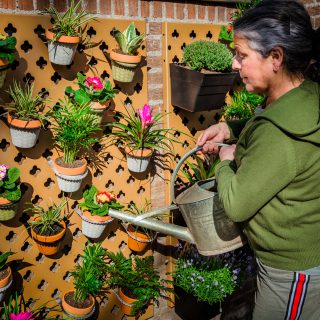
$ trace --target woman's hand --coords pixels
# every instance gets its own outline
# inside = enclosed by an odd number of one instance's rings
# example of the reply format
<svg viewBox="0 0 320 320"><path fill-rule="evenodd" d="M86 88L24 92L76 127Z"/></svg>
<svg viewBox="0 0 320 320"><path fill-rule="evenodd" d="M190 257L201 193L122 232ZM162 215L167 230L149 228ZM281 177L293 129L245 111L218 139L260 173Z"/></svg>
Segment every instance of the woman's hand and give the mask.
<svg viewBox="0 0 320 320"><path fill-rule="evenodd" d="M236 145L234 144L231 145L226 147L221 147L221 148L219 152L219 156L221 161L226 160L234 160L234 152L235 154Z"/></svg>
<svg viewBox="0 0 320 320"><path fill-rule="evenodd" d="M230 130L226 123L223 122L213 125L208 128L202 133L198 139L197 144L199 146L203 146L203 149L197 153L209 154L214 153L218 153L219 151L218 146L214 143L217 142L221 143L225 140L230 138Z"/></svg>

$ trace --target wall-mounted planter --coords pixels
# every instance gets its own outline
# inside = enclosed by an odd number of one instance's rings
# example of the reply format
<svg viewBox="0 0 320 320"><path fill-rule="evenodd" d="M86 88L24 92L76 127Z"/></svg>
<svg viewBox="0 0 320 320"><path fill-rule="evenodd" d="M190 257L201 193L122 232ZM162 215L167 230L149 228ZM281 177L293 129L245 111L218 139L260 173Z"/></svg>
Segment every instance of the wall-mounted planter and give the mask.
<svg viewBox="0 0 320 320"><path fill-rule="evenodd" d="M33 120L27 121L18 119L11 116L8 111L7 118L10 127L10 131L12 142L16 147L23 148L31 148L35 146L40 132L41 126L41 122L38 120Z"/></svg>
<svg viewBox="0 0 320 320"><path fill-rule="evenodd" d="M98 239L103 233L108 223L112 222L114 220L109 216L101 216L93 215L88 211L84 211L81 216L82 220L82 233L86 236L93 239Z"/></svg>
<svg viewBox="0 0 320 320"><path fill-rule="evenodd" d="M10 267L8 265L7 268L3 270L4 273L3 278L1 275L0 280L0 302L2 301L4 297L6 292L10 287L12 283L12 272Z"/></svg>
<svg viewBox="0 0 320 320"><path fill-rule="evenodd" d="M108 100L102 103L96 101L92 101L90 105L91 110L93 113L101 118L101 121L102 123L103 115L108 109L110 104L110 100Z"/></svg>
<svg viewBox="0 0 320 320"><path fill-rule="evenodd" d="M153 238L150 238L150 236L142 231L138 230L137 230L131 225L129 225L127 230L128 236L128 246L130 250L137 252L141 252L145 251L148 246L153 240Z"/></svg>
<svg viewBox="0 0 320 320"><path fill-rule="evenodd" d="M61 36L58 40L53 41L55 34L47 29L45 34L48 41L48 46L49 60L53 63L59 65L70 65L72 62L77 49L77 47L80 42L80 37L76 36Z"/></svg>
<svg viewBox="0 0 320 320"><path fill-rule="evenodd" d="M9 64L7 60L5 59L0 58L0 88L2 88L4 84L6 77L7 71L9 67Z"/></svg>
<svg viewBox="0 0 320 320"><path fill-rule="evenodd" d="M123 314L130 316L131 315L132 305L137 299L132 298L125 294L121 288L119 290L120 309L121 310Z"/></svg>
<svg viewBox="0 0 320 320"><path fill-rule="evenodd" d="M118 51L120 50L112 49L110 53L110 56L112 68L112 75L114 80L121 82L132 82L134 76L138 66L140 64L141 60L141 55L130 55L122 54L122 53Z"/></svg>
<svg viewBox="0 0 320 320"><path fill-rule="evenodd" d="M237 74L236 72L224 73L217 73L209 72L205 73L189 69L179 64L171 63L170 66L171 90L171 104L180 108L191 112L206 111L221 108L225 103L226 94L232 87L235 78Z"/></svg>
<svg viewBox="0 0 320 320"><path fill-rule="evenodd" d="M127 159L127 163L128 169L132 172L138 173L142 173L146 171L149 165L151 157L152 157L153 150L149 149L131 150L127 147L125 150Z"/></svg>
<svg viewBox="0 0 320 320"><path fill-rule="evenodd" d="M4 198L0 197L0 221L6 221L10 220L14 218L16 214L16 210L17 204L10 201Z"/></svg>

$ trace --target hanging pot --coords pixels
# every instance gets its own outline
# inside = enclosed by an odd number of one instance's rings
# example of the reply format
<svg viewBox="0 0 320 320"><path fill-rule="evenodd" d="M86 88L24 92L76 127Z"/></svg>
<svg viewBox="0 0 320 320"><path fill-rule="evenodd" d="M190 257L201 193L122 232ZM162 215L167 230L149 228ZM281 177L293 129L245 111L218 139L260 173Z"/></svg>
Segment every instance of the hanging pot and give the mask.
<svg viewBox="0 0 320 320"><path fill-rule="evenodd" d="M130 297L125 294L121 288L120 287L119 292L120 310L126 315L130 316L131 315L132 305L134 302L138 300Z"/></svg>
<svg viewBox="0 0 320 320"><path fill-rule="evenodd" d="M84 211L81 216L82 220L82 233L86 236L90 238L95 239L100 238L103 233L108 223L112 222L114 220L109 216L101 216L93 215L88 211Z"/></svg>
<svg viewBox="0 0 320 320"><path fill-rule="evenodd" d="M7 274L4 278L0 280L0 302L2 301L4 297L7 290L8 290L12 283L12 273L11 268L7 265L5 270L7 270Z"/></svg>
<svg viewBox="0 0 320 320"><path fill-rule="evenodd" d="M45 34L48 41L48 45L49 59L52 63L59 65L69 65L72 63L77 47L80 42L80 37L76 36L61 36L58 40L52 41L55 35L55 34L47 29Z"/></svg>
<svg viewBox="0 0 320 320"><path fill-rule="evenodd" d="M125 150L126 155L127 159L127 165L129 170L136 173L141 173L146 171L148 167L153 151L154 150L148 149L142 149L134 150L127 147Z"/></svg>
<svg viewBox="0 0 320 320"><path fill-rule="evenodd" d="M73 291L69 291L64 293L61 299L61 303L63 310L66 314L68 317L68 315L73 319L86 319L90 317L94 312L94 306L95 302L93 296L89 294L89 298L84 302L83 307L77 307L72 305L74 293L74 289Z"/></svg>
<svg viewBox="0 0 320 320"><path fill-rule="evenodd" d="M17 203L14 203L4 198L0 197L0 221L7 221L13 219L15 216L16 215Z"/></svg>
<svg viewBox="0 0 320 320"><path fill-rule="evenodd" d="M7 115L7 119L10 127L10 131L12 142L16 147L23 148L31 148L35 146L40 132L41 126L41 122L38 120L31 120L27 121L18 119L12 117L8 111Z"/></svg>
<svg viewBox="0 0 320 320"><path fill-rule="evenodd" d="M87 162L83 157L82 161L83 163L77 167L65 167L60 164L62 161L62 157L53 160L53 169L57 179L60 190L67 192L75 192L79 190L83 179L87 176L88 172L87 167Z"/></svg>
<svg viewBox="0 0 320 320"><path fill-rule="evenodd" d="M0 88L2 88L4 84L7 72L8 68L9 70L10 65L8 63L7 59L1 58L0 59Z"/></svg>
<svg viewBox="0 0 320 320"><path fill-rule="evenodd" d="M64 221L60 221L60 223L63 228L58 234L52 235L51 236L41 235L35 232L33 228L31 226L31 231L32 237L36 243L38 247L39 252L43 254L48 256L56 254L58 252L61 242L63 239L65 235L66 231L66 225ZM38 220L39 218L35 219Z"/></svg>
<svg viewBox="0 0 320 320"><path fill-rule="evenodd" d="M112 75L114 80L121 82L132 82L134 76L138 66L140 64L141 60L141 55L134 55L124 54L120 52L120 51L116 49L112 49L110 53L111 64L112 68Z"/></svg>
<svg viewBox="0 0 320 320"><path fill-rule="evenodd" d="M130 250L137 252L141 252L145 251L148 246L153 240L153 237L152 239L144 232L136 229L133 225L129 225L127 230L128 236L128 246Z"/></svg>
<svg viewBox="0 0 320 320"><path fill-rule="evenodd" d="M110 102L110 100L104 101L106 102L101 103L97 101L92 101L90 105L91 111L96 115L100 117L100 122L102 122L103 118L103 114L108 110Z"/></svg>

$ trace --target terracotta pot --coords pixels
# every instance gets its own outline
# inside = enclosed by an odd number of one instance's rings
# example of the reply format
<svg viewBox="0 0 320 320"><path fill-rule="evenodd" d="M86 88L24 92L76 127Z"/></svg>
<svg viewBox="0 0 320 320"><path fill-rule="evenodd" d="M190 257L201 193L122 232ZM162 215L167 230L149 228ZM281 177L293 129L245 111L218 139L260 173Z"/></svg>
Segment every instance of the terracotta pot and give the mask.
<svg viewBox="0 0 320 320"><path fill-rule="evenodd" d="M127 161L128 169L133 172L140 173L144 172L147 170L153 151L154 150L148 149L143 149L133 150L127 147L126 146L125 151L127 157Z"/></svg>
<svg viewBox="0 0 320 320"><path fill-rule="evenodd" d="M149 243L153 241L147 234L142 231L136 231L135 227L131 225L129 225L127 230L128 234L128 248L136 252L143 252L147 247Z"/></svg>
<svg viewBox="0 0 320 320"><path fill-rule="evenodd" d="M0 205L6 205L11 204L11 201L5 198L1 197L0 198Z"/></svg>
<svg viewBox="0 0 320 320"><path fill-rule="evenodd" d="M131 305L138 299L134 299L130 297L129 297L123 293L122 289L120 287L119 291L119 295L121 300L120 301L120 310L126 315L131 315L131 312L132 306L128 306ZM122 303L123 300L126 304ZM128 304L130 305L125 305Z"/></svg>
<svg viewBox="0 0 320 320"><path fill-rule="evenodd" d="M8 111L7 116L7 118L9 125L14 126L18 128L29 129L36 129L41 128L41 122L38 120L29 120L29 121L17 119L18 118L12 118L12 117Z"/></svg>
<svg viewBox="0 0 320 320"><path fill-rule="evenodd" d="M34 239L37 244L39 251L45 255L52 255L57 253L59 249L62 240L66 232L66 225L64 221L63 220L60 222L63 227L62 231L55 235L49 236L45 236L37 234L31 227L31 231L32 237ZM37 221L40 218L36 218Z"/></svg>
<svg viewBox="0 0 320 320"><path fill-rule="evenodd" d="M57 162L58 160L62 158L62 157L58 158L53 161L53 166L56 171L61 174L66 175L72 175L70 176L76 175L80 175L84 173L87 169L87 162L85 158L81 159L83 160L83 164L79 167L76 167L72 168L60 166Z"/></svg>
<svg viewBox="0 0 320 320"><path fill-rule="evenodd" d="M140 63L141 59L141 55L133 55L123 54L119 52L115 51L117 49L111 49L110 54L110 58L115 61L120 62L127 63L136 64Z"/></svg>
<svg viewBox="0 0 320 320"><path fill-rule="evenodd" d="M14 218L16 214L17 203L14 203L4 198L0 197L0 221L6 221L10 220Z"/></svg>
<svg viewBox="0 0 320 320"><path fill-rule="evenodd" d="M102 103L101 103L97 101L92 101L90 105L90 107L93 112L97 112L98 113L103 112L108 109L110 101L111 100L108 100L106 101Z"/></svg>
<svg viewBox="0 0 320 320"><path fill-rule="evenodd" d="M9 65L8 60L4 58L0 58L0 67L1 69L5 68Z"/></svg>
<svg viewBox="0 0 320 320"><path fill-rule="evenodd" d="M78 308L74 307L67 303L66 299L65 301L65 296L71 292L74 292L74 290L70 291L68 291L64 293L61 300L61 304L64 311L68 314L72 316L79 317L84 317L88 315L93 311L94 305L94 299L92 295L90 295L91 302L92 302L89 307L85 308Z"/></svg>
<svg viewBox="0 0 320 320"><path fill-rule="evenodd" d="M0 280L0 288L4 288L9 282L12 275L12 273L11 269L8 265L6 266L8 270L8 274L4 279Z"/></svg>
<svg viewBox="0 0 320 320"><path fill-rule="evenodd" d="M57 38L56 42L67 43L74 44L78 44L80 41L81 40L79 36L67 36L63 35L58 39ZM46 30L45 33L45 35L48 40L52 40L54 38L55 34L56 33L51 32L50 30Z"/></svg>
<svg viewBox="0 0 320 320"><path fill-rule="evenodd" d="M101 216L91 215L90 211L85 211L84 210L83 215L85 219L82 220L82 233L86 236L90 238L96 239L100 237L103 233L105 229L107 224L114 220L109 216Z"/></svg>

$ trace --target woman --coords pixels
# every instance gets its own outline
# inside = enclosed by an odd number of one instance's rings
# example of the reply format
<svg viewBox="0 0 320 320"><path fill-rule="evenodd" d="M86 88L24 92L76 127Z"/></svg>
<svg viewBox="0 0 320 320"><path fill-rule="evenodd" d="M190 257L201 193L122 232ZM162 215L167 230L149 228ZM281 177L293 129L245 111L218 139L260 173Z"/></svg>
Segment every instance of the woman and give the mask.
<svg viewBox="0 0 320 320"><path fill-rule="evenodd" d="M198 138L198 145L203 146L203 153L219 152L215 143L238 137L237 145L220 148L219 153L221 161L216 170L219 196L229 217L243 226L243 230L256 256L258 265L257 290L253 319L258 320L298 319L313 320L320 320L320 129L319 84L305 79L305 74L317 45L316 33L312 28L309 15L302 5L293 0L285 1L266 0L256 7L247 11L243 16L234 22L234 41L236 54L232 68L238 71L248 91L266 94L266 105L263 112L249 120L243 129L239 126L244 121L221 123L210 127Z"/></svg>

